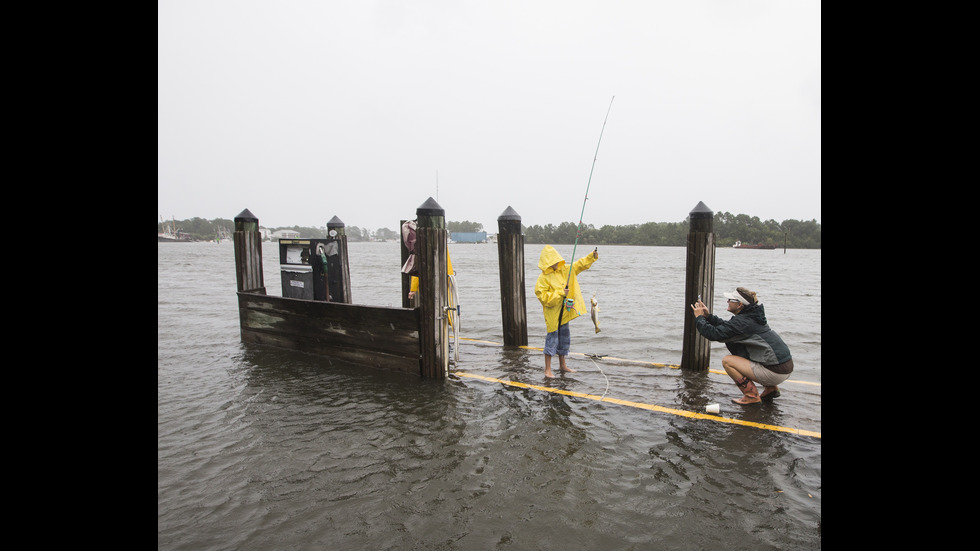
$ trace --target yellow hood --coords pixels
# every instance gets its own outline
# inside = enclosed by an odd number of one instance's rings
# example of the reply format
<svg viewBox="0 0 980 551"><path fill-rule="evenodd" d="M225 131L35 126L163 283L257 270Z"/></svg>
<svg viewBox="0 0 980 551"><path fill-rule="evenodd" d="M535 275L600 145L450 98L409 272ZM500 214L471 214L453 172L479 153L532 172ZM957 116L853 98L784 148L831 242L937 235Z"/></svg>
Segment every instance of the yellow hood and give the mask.
<svg viewBox="0 0 980 551"><path fill-rule="evenodd" d="M565 265L565 261L555 248L550 245L546 245L540 253L538 268L543 272L547 272L551 270L551 266L557 263L561 263L557 268L559 271Z"/></svg>

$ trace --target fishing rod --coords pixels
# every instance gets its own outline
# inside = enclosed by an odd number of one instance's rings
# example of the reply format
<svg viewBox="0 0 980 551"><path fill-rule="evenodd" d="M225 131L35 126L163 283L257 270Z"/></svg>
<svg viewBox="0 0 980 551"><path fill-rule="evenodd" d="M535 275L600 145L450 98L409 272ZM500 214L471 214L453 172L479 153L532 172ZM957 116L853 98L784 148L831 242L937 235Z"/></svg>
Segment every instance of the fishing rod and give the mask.
<svg viewBox="0 0 980 551"><path fill-rule="evenodd" d="M570 283L570 279L572 274L575 252L577 249L577 243L581 234L582 222L584 218L584 213L595 165L602 136L611 107L615 96L612 96L601 130L587 184L587 187L580 215L580 220L577 229L572 255L565 287L567 289ZM564 310L568 307L567 296L566 296L559 311L558 323L559 337L559 345L560 343L560 328Z"/></svg>
<svg viewBox="0 0 980 551"><path fill-rule="evenodd" d="M580 219L576 233L576 237L573 249L572 260L573 263L578 240L581 234L582 222L584 218L584 212L591 183L591 180L598 153L599 147L601 143L601 139L611 107L613 101L616 96L612 96L600 133L598 142L587 185L587 187L580 215ZM566 284L566 288L570 281L571 271L570 269Z"/></svg>

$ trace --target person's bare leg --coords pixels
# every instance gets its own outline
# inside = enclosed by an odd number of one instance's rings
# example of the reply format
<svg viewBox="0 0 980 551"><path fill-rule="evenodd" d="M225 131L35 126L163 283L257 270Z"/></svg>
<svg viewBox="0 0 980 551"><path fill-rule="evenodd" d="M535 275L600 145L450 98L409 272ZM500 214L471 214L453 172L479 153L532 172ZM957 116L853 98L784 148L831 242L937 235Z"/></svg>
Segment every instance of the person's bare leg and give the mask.
<svg viewBox="0 0 980 551"><path fill-rule="evenodd" d="M544 359L545 357L545 378L552 378L554 377L553 373L551 369L551 362L552 356L545 354Z"/></svg>
<svg viewBox="0 0 980 551"><path fill-rule="evenodd" d="M754 384L755 378L752 369L751 363L748 359L733 355L728 355L723 358L722 363L726 372L733 380L742 392L744 397L737 399L731 399L734 403L743 404L757 403L761 401L757 389Z"/></svg>
<svg viewBox="0 0 980 551"><path fill-rule="evenodd" d="M722 362L725 369L728 374L736 383L744 377L748 377L752 381L757 382L749 360L735 355L728 355L723 358ZM764 386L763 391L758 398L769 401L780 395L778 386Z"/></svg>
<svg viewBox="0 0 980 551"><path fill-rule="evenodd" d="M744 377L748 377L749 379L754 381L755 377L752 370L751 363L748 359L734 355L728 355L723 358L722 363L725 370L734 381L738 381Z"/></svg>
<svg viewBox="0 0 980 551"><path fill-rule="evenodd" d="M559 355L559 359L560 367L561 372L572 373L576 372L576 370L571 369L567 367L566 362L566 356Z"/></svg>

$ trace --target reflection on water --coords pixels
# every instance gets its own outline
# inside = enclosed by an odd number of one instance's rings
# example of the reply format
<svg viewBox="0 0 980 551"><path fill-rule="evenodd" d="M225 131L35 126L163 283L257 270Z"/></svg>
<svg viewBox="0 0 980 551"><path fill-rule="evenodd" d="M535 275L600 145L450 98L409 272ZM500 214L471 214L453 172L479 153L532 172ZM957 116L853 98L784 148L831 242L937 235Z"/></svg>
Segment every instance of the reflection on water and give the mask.
<svg viewBox="0 0 980 551"><path fill-rule="evenodd" d="M402 374L342 365L299 353L241 344L231 246L204 244L160 244L158 280L158 547L162 549L285 549L348 548L393 549L589 549L668 548L815 549L820 547L821 439L638 409L596 400L454 376L442 382ZM688 411L702 411L707 403L721 403L722 415L767 424L820 431L820 386L787 383L782 398L754 409L730 403L738 391L726 376L573 355L568 362L577 372L545 381L541 352L463 340L459 370L578 393L608 396ZM582 277L583 291L598 290L603 303L603 331L595 335L587 318L573 328L572 352L608 354L632 360L679 363L681 306L670 306L682 297L683 255L673 248L600 247L600 262ZM723 263L736 258L757 277L772 272L759 287L772 322L792 346L801 381L820 382L819 251L780 252L750 259L719 250L718 276L731 286L753 284L736 279L744 273ZM463 337L501 343L496 248L470 245L450 249L460 288ZM357 303L399 304L400 281L394 275L390 284L378 274L398 268L397 244L351 244L352 292ZM533 289L528 299L529 346L542 346L543 330ZM264 247L266 286L273 295L279 260ZM644 275L644 286L625 282L622 266L628 262ZM725 351L711 350L715 368ZM657 293L636 292L652 281ZM527 258L536 258L535 246L528 245Z"/></svg>

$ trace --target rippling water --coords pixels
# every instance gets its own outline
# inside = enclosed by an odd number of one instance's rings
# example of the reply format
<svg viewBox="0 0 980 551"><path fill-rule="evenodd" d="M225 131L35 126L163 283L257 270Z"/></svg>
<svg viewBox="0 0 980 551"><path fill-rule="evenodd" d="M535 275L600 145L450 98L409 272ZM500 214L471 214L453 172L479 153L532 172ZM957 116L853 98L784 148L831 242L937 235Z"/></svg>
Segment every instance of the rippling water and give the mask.
<svg viewBox="0 0 980 551"><path fill-rule="evenodd" d="M816 549L820 548L821 438L685 416L454 375L441 382L381 370L341 367L314 356L241 344L231 243L158 243L158 549L398 549ZM573 321L570 366L579 372L546 381L540 350L503 348L496 249L494 244L451 244L450 253L457 276L461 308L460 372L701 413L707 403L721 403L721 417L820 433L821 418L820 250L717 250L715 311L726 318L720 292L741 285L759 292L771 324L790 345L797 368L774 403L745 408L729 401L740 393L727 376L711 372L691 374L651 363L680 364L684 313L685 248L599 246L600 260L579 277L586 298L598 294L602 332L596 334L587 316ZM353 303L400 306L398 243L349 243ZM541 245L526 245L529 347L544 346L543 316L533 291ZM262 244L267 293L281 296L277 243ZM719 370L725 346L712 344L711 370ZM569 260L573 246L556 247ZM608 356L595 362L580 353Z"/></svg>

